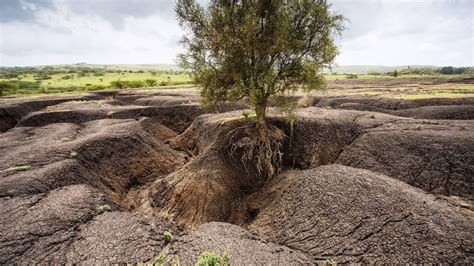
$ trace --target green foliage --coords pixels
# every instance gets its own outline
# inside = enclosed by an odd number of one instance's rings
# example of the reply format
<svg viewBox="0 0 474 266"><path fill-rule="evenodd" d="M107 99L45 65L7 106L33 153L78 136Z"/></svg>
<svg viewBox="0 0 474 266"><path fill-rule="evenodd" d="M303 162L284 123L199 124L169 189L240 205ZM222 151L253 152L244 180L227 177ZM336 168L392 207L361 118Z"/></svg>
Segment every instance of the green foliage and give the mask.
<svg viewBox="0 0 474 266"><path fill-rule="evenodd" d="M111 87L119 89L122 89L126 87L126 84L122 81L118 80L116 81L112 81L110 84Z"/></svg>
<svg viewBox="0 0 474 266"><path fill-rule="evenodd" d="M251 114L252 113L247 110L243 110L242 112L242 116L246 119L248 119L250 116Z"/></svg>
<svg viewBox="0 0 474 266"><path fill-rule="evenodd" d="M356 79L359 77L355 74L347 74L346 77L348 79Z"/></svg>
<svg viewBox="0 0 474 266"><path fill-rule="evenodd" d="M136 80L124 81L118 80L110 83L111 87L119 89L130 88L140 88L145 86L145 82L144 81Z"/></svg>
<svg viewBox="0 0 474 266"><path fill-rule="evenodd" d="M176 256L173 260L171 264L171 266L179 266L180 264L179 257Z"/></svg>
<svg viewBox="0 0 474 266"><path fill-rule="evenodd" d="M30 165L16 165L16 166L8 168L7 170L23 171L25 171L30 169L33 167Z"/></svg>
<svg viewBox="0 0 474 266"><path fill-rule="evenodd" d="M166 242L170 242L171 241L173 237L173 233L172 231L168 229L169 230L164 231L163 233L163 237L164 237Z"/></svg>
<svg viewBox="0 0 474 266"><path fill-rule="evenodd" d="M445 66L447 67L436 68L422 67L414 68L410 68L404 69L398 72L399 75L470 75L474 74L474 68L472 67L459 67ZM396 72L392 72L392 75L395 76L394 73Z"/></svg>
<svg viewBox="0 0 474 266"><path fill-rule="evenodd" d="M10 94L18 89L18 85L14 83L10 82L0 82L0 97L7 93L11 93Z"/></svg>
<svg viewBox="0 0 474 266"><path fill-rule="evenodd" d="M255 110L258 122L264 123L269 97L300 89L311 90L321 88L324 83L321 69L331 65L338 52L332 37L343 30L343 17L330 11L330 5L321 0L287 1L283 0L249 1L238 0L232 1L211 0L207 6L202 6L194 0L178 0L176 10L180 23L187 33L182 40L187 52L178 56L182 66L191 69L193 80L203 88L201 94L209 103L225 100L237 100L247 97Z"/></svg>
<svg viewBox="0 0 474 266"><path fill-rule="evenodd" d="M156 85L157 84L157 80L155 79L146 79L145 82L149 87L152 87Z"/></svg>
<svg viewBox="0 0 474 266"><path fill-rule="evenodd" d="M118 87L125 88L142 87L147 86L147 79L155 79L158 85L162 80L168 85L190 84L191 78L185 71L179 70L145 70L128 72L121 76L123 70L114 68L120 66L110 66L98 68L79 66L55 66L53 67L26 67L4 68L0 68L0 83L4 82L14 85L18 89L10 90L4 90L3 96L12 95L28 95L42 93L58 93L67 92L99 90ZM129 81L122 84L114 83L118 80L125 80ZM114 84L110 85L111 81Z"/></svg>
<svg viewBox="0 0 474 266"><path fill-rule="evenodd" d="M230 265L230 255L228 251L224 252L223 256L220 255L213 252L205 251L198 258L195 264L197 266L226 266Z"/></svg>
<svg viewBox="0 0 474 266"><path fill-rule="evenodd" d="M160 266L165 264L167 257L166 253L162 251L159 255L160 256L155 257L154 259L153 266Z"/></svg>
<svg viewBox="0 0 474 266"><path fill-rule="evenodd" d="M105 204L103 205L101 205L97 207L98 210L102 212L106 212L111 210L111 207L109 205Z"/></svg>

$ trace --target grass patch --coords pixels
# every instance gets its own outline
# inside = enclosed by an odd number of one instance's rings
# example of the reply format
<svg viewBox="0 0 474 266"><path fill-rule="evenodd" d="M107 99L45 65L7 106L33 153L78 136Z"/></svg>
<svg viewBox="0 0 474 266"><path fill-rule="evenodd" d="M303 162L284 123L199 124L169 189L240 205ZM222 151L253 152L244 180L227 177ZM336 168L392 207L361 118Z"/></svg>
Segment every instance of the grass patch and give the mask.
<svg viewBox="0 0 474 266"><path fill-rule="evenodd" d="M13 167L8 168L7 170L21 171L25 171L31 169L32 167L32 165L24 164L26 165L17 165Z"/></svg>
<svg viewBox="0 0 474 266"><path fill-rule="evenodd" d="M97 207L98 210L102 212L106 212L111 211L111 207L109 205L105 204L103 205L101 205Z"/></svg>
<svg viewBox="0 0 474 266"><path fill-rule="evenodd" d="M230 265L230 256L228 251L225 251L223 255L222 256L214 252L204 251L198 258L195 264L195 266L226 266Z"/></svg>
<svg viewBox="0 0 474 266"><path fill-rule="evenodd" d="M165 240L167 243L171 242L171 241L173 237L173 233L172 231L168 229L169 230L167 230L163 232L163 236L165 239Z"/></svg>
<svg viewBox="0 0 474 266"><path fill-rule="evenodd" d="M11 96L15 97L28 95L47 94L56 94L72 92L85 92L98 90L111 89L115 88L114 84L121 83L125 84L119 88L124 88L147 87L156 87L171 86L185 84L192 84L192 77L186 71L171 71L141 70L137 71L125 70L95 69L85 70L81 68L69 68L65 69L59 68L53 68L45 70L30 68L32 69L23 69L14 75L10 73L15 70L0 70L0 82L14 83L18 87L12 91L5 91L4 96Z"/></svg>

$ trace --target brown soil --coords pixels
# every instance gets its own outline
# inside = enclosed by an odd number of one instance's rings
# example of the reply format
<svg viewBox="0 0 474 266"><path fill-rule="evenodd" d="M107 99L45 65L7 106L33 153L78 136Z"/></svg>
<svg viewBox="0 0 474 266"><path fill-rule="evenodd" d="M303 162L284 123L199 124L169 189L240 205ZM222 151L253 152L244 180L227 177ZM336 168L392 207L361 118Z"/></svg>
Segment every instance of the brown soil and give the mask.
<svg viewBox="0 0 474 266"><path fill-rule="evenodd" d="M397 180L368 171L337 165L330 165L304 171L289 171L269 185L262 194L256 195L252 202L253 208L258 208L259 214L249 227L253 231L267 236L267 240L305 252L314 261L332 259L340 263L371 263L376 262L395 263L470 263L474 259L471 252L474 244L472 237L473 222L451 206L438 200L434 197Z"/></svg>
<svg viewBox="0 0 474 266"><path fill-rule="evenodd" d="M233 264L308 264L323 263L329 259L341 263L474 263L473 222L474 130L471 100L402 101L394 102L384 99L316 98L315 105L334 109L311 107L299 110L292 128L285 118L270 110L270 123L284 131L287 136L283 146L283 173L266 182L252 167L246 169L227 153L229 132L252 125L251 121L242 117L240 111L215 114L200 106L195 92L159 93L141 93L107 91L78 97L17 101L0 106L0 163L0 264L106 264L148 262L165 251L169 263L177 259L184 265L193 264L203 251L213 251L221 254L228 250ZM249 108L245 103L225 103L218 108L221 112ZM165 230L173 230L172 240L164 236ZM425 120L406 117L429 118Z"/></svg>

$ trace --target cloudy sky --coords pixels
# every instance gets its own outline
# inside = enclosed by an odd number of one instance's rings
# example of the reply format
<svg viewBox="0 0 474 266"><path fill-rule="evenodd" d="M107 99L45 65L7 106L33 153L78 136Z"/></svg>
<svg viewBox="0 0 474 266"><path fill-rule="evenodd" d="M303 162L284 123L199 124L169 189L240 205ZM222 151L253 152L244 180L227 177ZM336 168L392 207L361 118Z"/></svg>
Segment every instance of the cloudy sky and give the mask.
<svg viewBox="0 0 474 266"><path fill-rule="evenodd" d="M174 0L0 0L0 66L16 66L62 64L82 62L100 64L140 64L173 63L180 48L177 43L182 33L173 13ZM432 65L474 66L474 0L333 0L333 9L351 20L342 36L336 40L340 48L340 54L336 60L339 65Z"/></svg>

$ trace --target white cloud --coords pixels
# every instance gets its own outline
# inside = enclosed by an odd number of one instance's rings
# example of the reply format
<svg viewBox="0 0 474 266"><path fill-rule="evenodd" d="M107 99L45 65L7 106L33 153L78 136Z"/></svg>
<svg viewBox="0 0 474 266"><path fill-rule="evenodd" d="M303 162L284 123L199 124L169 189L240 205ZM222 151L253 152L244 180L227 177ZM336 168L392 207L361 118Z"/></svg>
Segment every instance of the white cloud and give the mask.
<svg viewBox="0 0 474 266"><path fill-rule="evenodd" d="M35 2L30 0L19 0L17 19L12 12L16 6L9 7L9 16L4 18L0 24L0 65L12 66L17 65L35 65L85 62L102 64L125 63L173 63L176 55L181 50L177 43L183 32L179 27L172 10L173 1L129 0L108 1L104 0L56 0ZM367 64L376 65L399 65L412 64L435 65L474 65L473 0L335 0L333 8L351 20L341 38L337 41L341 48L341 52L336 61L341 65Z"/></svg>
<svg viewBox="0 0 474 266"><path fill-rule="evenodd" d="M473 20L473 1L469 0L419 0L413 1L405 0L391 1L385 0L381 1L371 0L363 1L358 0L354 1L336 1L334 7L351 20L347 30L343 35L342 39L338 41L341 52L336 62L341 65L367 64L372 65L445 65L468 66L474 65L473 54L474 41Z"/></svg>
<svg viewBox="0 0 474 266"><path fill-rule="evenodd" d="M128 16L123 18L124 26L120 29L115 27L108 21L96 15L88 14L76 14L62 1L57 1L54 9L43 9L35 13L35 23L9 22L1 24L1 34L7 38L1 38L0 49L0 65L34 65L72 63L80 62L101 63L174 63L175 54L179 51L177 43L182 31L174 20L164 19L160 14L144 17L138 17Z"/></svg>

